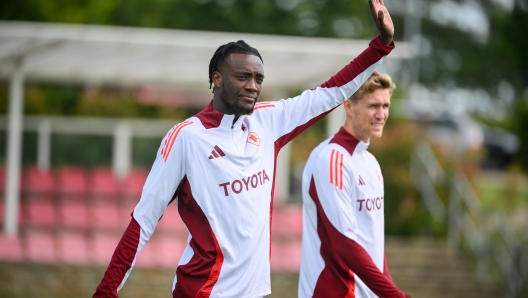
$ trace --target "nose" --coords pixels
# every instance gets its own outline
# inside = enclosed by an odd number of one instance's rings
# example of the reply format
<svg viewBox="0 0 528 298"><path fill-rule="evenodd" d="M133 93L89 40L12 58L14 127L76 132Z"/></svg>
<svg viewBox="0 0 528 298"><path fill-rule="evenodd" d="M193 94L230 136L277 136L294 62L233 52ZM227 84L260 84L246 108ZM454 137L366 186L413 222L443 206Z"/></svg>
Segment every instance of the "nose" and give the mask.
<svg viewBox="0 0 528 298"><path fill-rule="evenodd" d="M256 92L258 90L257 88L257 84L255 79L250 79L246 85L246 89L252 91L252 92Z"/></svg>
<svg viewBox="0 0 528 298"><path fill-rule="evenodd" d="M378 119L385 119L387 117L387 113L386 110L382 107L381 107L376 110L375 117Z"/></svg>

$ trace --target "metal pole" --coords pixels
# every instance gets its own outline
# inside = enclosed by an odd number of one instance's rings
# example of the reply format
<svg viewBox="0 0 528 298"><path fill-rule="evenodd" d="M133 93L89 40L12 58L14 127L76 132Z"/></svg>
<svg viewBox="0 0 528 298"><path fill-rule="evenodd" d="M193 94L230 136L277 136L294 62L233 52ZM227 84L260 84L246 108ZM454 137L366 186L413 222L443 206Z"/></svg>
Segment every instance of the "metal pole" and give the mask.
<svg viewBox="0 0 528 298"><path fill-rule="evenodd" d="M38 140L37 165L40 170L48 170L50 167L51 143L51 125L49 120L43 119L40 123L38 129Z"/></svg>
<svg viewBox="0 0 528 298"><path fill-rule="evenodd" d="M10 82L9 95L8 120L7 152L6 165L6 186L5 195L6 201L4 230L6 235L11 236L16 236L18 232L19 194L22 142L22 125L23 111L24 89L23 61L19 60L12 74Z"/></svg>
<svg viewBox="0 0 528 298"><path fill-rule="evenodd" d="M456 254L460 246L459 232L459 228L461 220L460 215L460 194L458 188L457 180L452 172L448 174L449 197L448 208L448 246L449 252L452 256Z"/></svg>
<svg viewBox="0 0 528 298"><path fill-rule="evenodd" d="M119 122L116 126L114 130L113 153L113 169L114 175L120 179L124 179L128 174L130 170L131 166L132 154L132 147L131 140L132 136L131 131L130 124L123 122Z"/></svg>

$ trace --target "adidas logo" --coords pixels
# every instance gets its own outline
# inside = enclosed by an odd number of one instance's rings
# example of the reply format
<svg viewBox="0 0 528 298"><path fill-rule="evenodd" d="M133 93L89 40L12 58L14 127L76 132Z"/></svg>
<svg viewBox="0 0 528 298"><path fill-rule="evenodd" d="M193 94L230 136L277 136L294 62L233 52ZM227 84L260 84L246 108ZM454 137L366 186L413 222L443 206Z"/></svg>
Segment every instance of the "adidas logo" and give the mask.
<svg viewBox="0 0 528 298"><path fill-rule="evenodd" d="M213 149L210 156L209 155L209 159L213 159L225 156L225 154L216 144Z"/></svg>
<svg viewBox="0 0 528 298"><path fill-rule="evenodd" d="M361 185L366 185L366 184L362 178L363 177L359 176L359 180L358 184Z"/></svg>

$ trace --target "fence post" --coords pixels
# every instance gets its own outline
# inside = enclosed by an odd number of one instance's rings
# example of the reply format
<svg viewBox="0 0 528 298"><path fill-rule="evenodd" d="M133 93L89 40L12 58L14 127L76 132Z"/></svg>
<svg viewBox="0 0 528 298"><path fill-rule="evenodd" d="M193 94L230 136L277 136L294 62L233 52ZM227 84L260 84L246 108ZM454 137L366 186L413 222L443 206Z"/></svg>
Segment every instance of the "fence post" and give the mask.
<svg viewBox="0 0 528 298"><path fill-rule="evenodd" d="M22 57L15 66L10 79L9 93L7 151L6 158L6 163L5 218L4 231L9 236L15 236L18 232L19 198L20 194L19 190L22 158L21 154L22 150L23 124L24 88L24 62Z"/></svg>
<svg viewBox="0 0 528 298"><path fill-rule="evenodd" d="M131 168L132 152L132 134L130 124L124 121L120 121L114 128L113 155L113 171L116 176L120 179L124 179L128 175Z"/></svg>
<svg viewBox="0 0 528 298"><path fill-rule="evenodd" d="M37 165L40 170L48 170L50 167L51 161L51 132L52 128L49 120L44 118L40 122L38 129L37 157Z"/></svg>
<svg viewBox="0 0 528 298"><path fill-rule="evenodd" d="M455 175L449 175L447 181L449 189L448 214L448 248L451 255L455 254L458 250L460 246L460 236L459 232L460 220L460 195L457 188L458 182Z"/></svg>

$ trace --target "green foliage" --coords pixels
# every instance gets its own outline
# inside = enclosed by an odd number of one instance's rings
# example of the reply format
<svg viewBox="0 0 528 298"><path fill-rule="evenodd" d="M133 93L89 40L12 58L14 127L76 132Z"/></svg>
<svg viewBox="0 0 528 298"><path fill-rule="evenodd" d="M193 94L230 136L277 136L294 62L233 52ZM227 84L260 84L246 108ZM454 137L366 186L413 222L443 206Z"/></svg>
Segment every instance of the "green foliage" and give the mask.
<svg viewBox="0 0 528 298"><path fill-rule="evenodd" d="M528 173L528 95L520 102L518 106L515 110L513 117L515 120L515 125L516 133L519 139L520 143L520 148L518 154L518 160L520 164L524 171Z"/></svg>
<svg viewBox="0 0 528 298"><path fill-rule="evenodd" d="M25 90L24 107L24 113L29 114L69 115L73 115L80 100L79 96L81 89L79 86L46 84L47 85L37 85L31 84L26 86Z"/></svg>
<svg viewBox="0 0 528 298"><path fill-rule="evenodd" d="M370 12L367 1L321 0L286 1L276 0L98 0L47 1L26 0L4 0L0 12L0 20L16 20L129 26L199 30L241 32L286 35L308 35L328 37L361 38L370 38L377 33ZM427 15L421 19L422 33L431 44L432 51L430 55L420 58L421 72L420 81L428 85L442 85L455 81L456 85L486 89L491 92L501 80L510 82L518 93L522 93L528 81L528 59L524 58L528 50L528 42L521 28L528 28L528 10L520 8L523 3L516 3L511 13L499 8L492 1L483 1L481 4L489 20L489 37L486 42L480 41L452 26L437 24ZM402 40L405 28L405 16L393 12L392 16L396 30L395 40ZM454 66L446 60L454 62Z"/></svg>
<svg viewBox="0 0 528 298"><path fill-rule="evenodd" d="M8 88L7 84L0 82L0 113L3 114L7 114L8 106Z"/></svg>
<svg viewBox="0 0 528 298"><path fill-rule="evenodd" d="M525 58L528 51L528 41L525 36L525 32L522 28L528 28L528 3L524 0L524 11L520 6L516 4L511 14L499 13L497 11L492 19L493 26L491 26L492 32L489 44L491 54L498 58L490 61L486 61L489 70L496 70L498 67L502 79L506 79L512 83L518 91L523 92L527 86L528 80L528 59ZM488 63L493 63L491 66Z"/></svg>
<svg viewBox="0 0 528 298"><path fill-rule="evenodd" d="M132 155L133 167L149 169L151 168L154 162L156 155L156 153L160 146L161 139L157 138L141 138L135 137L132 142Z"/></svg>
<svg viewBox="0 0 528 298"><path fill-rule="evenodd" d="M519 28L528 28L528 10L520 8L519 4L515 4L513 11L509 13L488 2L482 2L489 20L489 36L487 41L483 42L471 37L471 35L449 26L441 26L428 19L422 19L422 32L431 43L432 47L432 54L421 59L421 75L420 80L427 85L441 85L451 82L458 86L463 86L471 88L481 88L490 92L495 96L495 88L500 81L507 81L512 84L518 94L522 94L528 81L528 60L526 56L528 49L528 41L524 36L524 31ZM450 58L459 61L460 67L450 67L446 60Z"/></svg>
<svg viewBox="0 0 528 298"><path fill-rule="evenodd" d="M115 88L106 86L98 87L91 87L86 89L79 86L69 86L49 84L28 84L25 89L24 108L25 115L52 115L75 116L106 117L150 118L183 119L195 114L198 110L194 108L179 107L155 105L145 105L138 102L135 95L135 89ZM8 89L7 84L0 83L0 113L6 114L8 107Z"/></svg>
<svg viewBox="0 0 528 298"><path fill-rule="evenodd" d="M95 165L111 166L112 150L112 137L108 136L93 136L71 135L53 135L51 143L52 144L51 153L52 151L51 161L54 167L57 167L63 165L78 165L90 168Z"/></svg>
<svg viewBox="0 0 528 298"><path fill-rule="evenodd" d="M56 22L79 23L106 24L110 24L111 20L111 13L115 8L118 2L117 0L66 0L50 1L28 0L4 0L2 4L3 8L0 12L0 18L8 20L20 20L39 21Z"/></svg>
<svg viewBox="0 0 528 298"><path fill-rule="evenodd" d="M0 12L0 19L70 23L114 25L162 28L242 32L274 34L334 36L333 23L336 18L345 18L355 15L363 24L363 28L357 37L373 35L374 29L366 1L320 0L294 1L256 0L220 0L216 1L206 0L153 0L149 1L141 0L84 0L66 1L4 0L3 8Z"/></svg>

